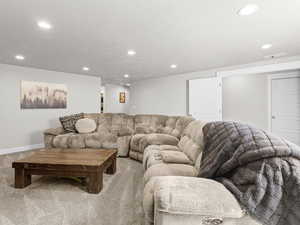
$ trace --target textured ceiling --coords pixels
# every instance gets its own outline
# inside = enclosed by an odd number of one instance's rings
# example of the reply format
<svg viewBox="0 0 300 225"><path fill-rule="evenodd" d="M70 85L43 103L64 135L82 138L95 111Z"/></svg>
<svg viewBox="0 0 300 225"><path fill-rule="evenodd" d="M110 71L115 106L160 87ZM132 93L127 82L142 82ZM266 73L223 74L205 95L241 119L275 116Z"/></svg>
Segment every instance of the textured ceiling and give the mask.
<svg viewBox="0 0 300 225"><path fill-rule="evenodd" d="M241 17L236 14L238 10L250 2L247 0L139 0L6 0L0 0L0 62L67 72L100 76L106 80L121 82L125 73L130 75L130 80L135 80L153 77L164 76L212 68L248 63L263 60L265 55L270 55L280 53L287 53L287 57L300 54L300 0L256 0L250 1L259 5L260 11L251 16ZM48 20L53 25L53 29L46 31L40 30L36 24L39 19ZM260 48L264 43L273 43L273 48L264 51ZM27 58L21 62L14 59L15 54L22 54ZM127 54L128 49L133 49L138 53L130 58ZM90 71L84 72L80 69L84 66L91 67ZM178 64L177 69L171 69L170 64Z"/></svg>

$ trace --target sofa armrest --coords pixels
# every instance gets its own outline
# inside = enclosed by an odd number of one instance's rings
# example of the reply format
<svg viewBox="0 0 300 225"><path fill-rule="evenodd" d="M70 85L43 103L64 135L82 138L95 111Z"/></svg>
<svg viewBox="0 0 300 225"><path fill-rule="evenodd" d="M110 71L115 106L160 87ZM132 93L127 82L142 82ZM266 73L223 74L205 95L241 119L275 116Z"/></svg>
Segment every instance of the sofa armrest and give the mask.
<svg viewBox="0 0 300 225"><path fill-rule="evenodd" d="M187 177L169 176L165 177L154 177L146 184L143 203L148 224L166 224L161 222L167 219L162 217L168 217L167 221L173 218L175 222L171 224L189 224L188 219L193 217L193 216L197 218L198 224L204 224L200 221L212 222L212 224L221 222L225 219L238 219L243 217L244 213L234 196L221 184L213 180L195 177ZM181 216L182 220L178 223L176 223L176 217Z"/></svg>
<svg viewBox="0 0 300 225"><path fill-rule="evenodd" d="M62 127L58 127L56 128L51 128L44 131L44 135L52 135L56 136L61 134L65 134L66 133L64 129Z"/></svg>
<svg viewBox="0 0 300 225"><path fill-rule="evenodd" d="M130 144L131 138L133 136L122 136L117 138L118 152L118 157L128 157L129 153Z"/></svg>

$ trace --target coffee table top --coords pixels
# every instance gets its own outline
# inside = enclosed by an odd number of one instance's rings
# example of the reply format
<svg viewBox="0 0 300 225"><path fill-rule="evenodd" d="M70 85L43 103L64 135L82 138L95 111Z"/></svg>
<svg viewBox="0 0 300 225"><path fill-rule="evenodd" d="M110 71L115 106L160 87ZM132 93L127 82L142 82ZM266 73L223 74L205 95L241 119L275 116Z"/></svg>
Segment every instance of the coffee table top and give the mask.
<svg viewBox="0 0 300 225"><path fill-rule="evenodd" d="M42 149L25 158L13 162L13 168L18 164L37 164L42 165L40 164L47 165L65 165L88 166L99 166L103 164L107 160L118 152L116 150L96 149L61 149L57 148L55 149Z"/></svg>

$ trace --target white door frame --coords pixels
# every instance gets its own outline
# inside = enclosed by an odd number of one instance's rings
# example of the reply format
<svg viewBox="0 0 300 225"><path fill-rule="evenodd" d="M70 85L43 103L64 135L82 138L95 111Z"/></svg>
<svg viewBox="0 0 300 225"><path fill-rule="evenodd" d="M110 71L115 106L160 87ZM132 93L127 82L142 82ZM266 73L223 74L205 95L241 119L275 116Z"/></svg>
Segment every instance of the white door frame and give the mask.
<svg viewBox="0 0 300 225"><path fill-rule="evenodd" d="M298 70L296 71L289 71L285 73L279 73L273 74L268 76L268 88L269 92L268 105L268 131L271 132L272 132L272 80L279 79L284 79L295 78L300 77L300 71Z"/></svg>

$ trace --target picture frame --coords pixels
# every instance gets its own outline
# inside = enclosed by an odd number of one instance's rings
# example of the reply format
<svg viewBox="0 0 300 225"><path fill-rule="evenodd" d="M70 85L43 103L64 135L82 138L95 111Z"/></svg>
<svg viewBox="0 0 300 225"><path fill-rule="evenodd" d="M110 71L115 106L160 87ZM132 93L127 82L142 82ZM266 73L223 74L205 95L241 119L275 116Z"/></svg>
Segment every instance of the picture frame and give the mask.
<svg viewBox="0 0 300 225"><path fill-rule="evenodd" d="M119 95L119 103L126 103L126 93L124 92L120 92Z"/></svg>
<svg viewBox="0 0 300 225"><path fill-rule="evenodd" d="M47 83L43 82L29 81L21 81L21 94L20 105L21 109L67 109L67 89L66 85L62 84Z"/></svg>

